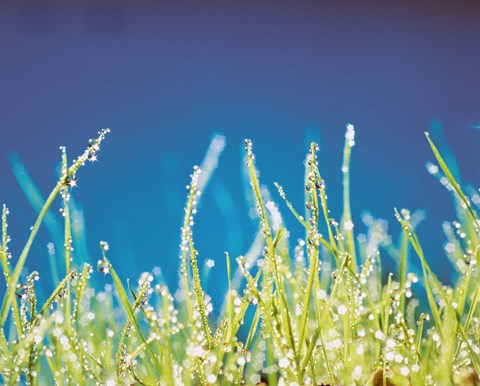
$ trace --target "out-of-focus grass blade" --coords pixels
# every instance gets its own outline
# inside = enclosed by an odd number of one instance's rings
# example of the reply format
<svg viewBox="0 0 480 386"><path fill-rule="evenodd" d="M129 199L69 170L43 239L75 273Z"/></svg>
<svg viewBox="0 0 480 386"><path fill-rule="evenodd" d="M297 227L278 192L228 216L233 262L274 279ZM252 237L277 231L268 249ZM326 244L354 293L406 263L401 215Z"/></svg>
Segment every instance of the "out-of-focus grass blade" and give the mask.
<svg viewBox="0 0 480 386"><path fill-rule="evenodd" d="M439 164L449 181L452 186L464 204L466 208L470 214L473 220L475 231L480 235L479 223L478 222L478 217L473 210L468 199L466 197L459 185L456 181L448 167L430 137L429 133L427 131L425 134L427 139L434 154Z"/></svg>
<svg viewBox="0 0 480 386"><path fill-rule="evenodd" d="M8 156L13 172L25 196L36 212L40 212L45 202L45 199L39 190L37 186L17 154L13 153ZM59 219L48 209L44 218L44 223L48 230L56 245L62 245L62 231Z"/></svg>

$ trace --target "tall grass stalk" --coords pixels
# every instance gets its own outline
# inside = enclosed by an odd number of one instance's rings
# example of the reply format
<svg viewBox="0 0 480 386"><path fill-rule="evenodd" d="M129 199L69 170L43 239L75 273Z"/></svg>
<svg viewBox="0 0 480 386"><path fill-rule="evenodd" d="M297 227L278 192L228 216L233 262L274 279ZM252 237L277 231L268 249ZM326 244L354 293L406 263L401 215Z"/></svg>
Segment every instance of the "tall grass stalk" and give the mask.
<svg viewBox="0 0 480 386"><path fill-rule="evenodd" d="M117 255L106 242L101 241L97 272L76 253L75 244L84 242L72 225L76 206L72 203L77 172L85 162L95 160L108 130L102 130L81 155L69 167L66 150L62 148L60 179L44 203L31 178L17 176L22 186L29 186L36 193L30 198L39 215L17 260L9 251L8 209L3 205L0 259L6 285L0 312L0 375L2 384L155 385L366 385L480 385L480 283L477 262L480 257L480 238L478 210L479 195L466 189L457 182L429 135L427 141L439 166L429 163L426 168L451 192L458 218L444 225L446 237L445 251L456 271L451 284L441 283L430 266L430 258L423 249L416 228L418 221L408 209L393 210L402 230L398 245L391 242L383 222L370 216L354 227L350 204L350 159L355 140L354 126L347 125L343 154L343 198L332 197L343 202L343 213L331 213L327 200L327 186L320 172L317 143L311 143L305 162L305 202L301 211L288 199L282 185L275 183L279 199L305 232L292 249L292 236L280 213L281 209L260 182L251 141L246 139L246 168L258 221L259 230L245 255L232 260L227 252L224 279L228 290L220 310L213 311L214 300L206 291L205 278L221 279L222 274L212 271L195 248L193 225L200 198L225 146L225 139L219 135L214 138L200 167L195 167L190 179L181 234L179 283L175 298L157 271L142 273L137 282L124 283L115 270ZM42 223L60 193L62 200L63 224L54 224L54 216L48 216L51 235L58 245L58 231L63 225L64 263L66 271L54 285L55 289L42 304L38 292L38 273L23 274L28 255ZM391 273L381 261L392 257L399 267ZM16 171L23 167L15 160ZM420 266L419 278L415 273L416 266Z"/></svg>

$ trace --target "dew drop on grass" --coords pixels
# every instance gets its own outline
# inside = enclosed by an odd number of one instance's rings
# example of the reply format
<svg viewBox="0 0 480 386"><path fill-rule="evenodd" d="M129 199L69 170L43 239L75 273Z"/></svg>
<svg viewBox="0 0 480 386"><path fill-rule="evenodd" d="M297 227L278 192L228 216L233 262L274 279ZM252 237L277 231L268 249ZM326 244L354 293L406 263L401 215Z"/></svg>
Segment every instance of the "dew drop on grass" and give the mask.
<svg viewBox="0 0 480 386"><path fill-rule="evenodd" d="M110 270L109 263L104 259L100 259L102 260L98 260L97 265L97 270L102 273L104 274L108 274Z"/></svg>
<svg viewBox="0 0 480 386"><path fill-rule="evenodd" d="M108 242L104 241L102 241L100 242L100 246L104 251L108 251L109 250L109 246Z"/></svg>
<svg viewBox="0 0 480 386"><path fill-rule="evenodd" d="M281 368L285 368L289 367L290 363L289 359L285 357L281 358L280 358L278 362L278 366Z"/></svg>
<svg viewBox="0 0 480 386"><path fill-rule="evenodd" d="M345 315L347 311L347 307L345 305L341 304L342 305L338 306L337 311L339 315Z"/></svg>
<svg viewBox="0 0 480 386"><path fill-rule="evenodd" d="M207 377L207 382L211 384L213 384L215 381L216 383L217 377L213 374L209 374Z"/></svg>
<svg viewBox="0 0 480 386"><path fill-rule="evenodd" d="M379 340L383 340L385 337L385 336L382 331L378 330L377 330L374 335L375 335L375 338Z"/></svg>
<svg viewBox="0 0 480 386"><path fill-rule="evenodd" d="M24 299L27 297L26 293L27 285L25 284L17 284L16 289L16 296L20 299Z"/></svg>
<svg viewBox="0 0 480 386"><path fill-rule="evenodd" d="M317 180L315 184L317 189L319 189L324 190L326 186L326 184L324 180L322 179L318 181Z"/></svg>

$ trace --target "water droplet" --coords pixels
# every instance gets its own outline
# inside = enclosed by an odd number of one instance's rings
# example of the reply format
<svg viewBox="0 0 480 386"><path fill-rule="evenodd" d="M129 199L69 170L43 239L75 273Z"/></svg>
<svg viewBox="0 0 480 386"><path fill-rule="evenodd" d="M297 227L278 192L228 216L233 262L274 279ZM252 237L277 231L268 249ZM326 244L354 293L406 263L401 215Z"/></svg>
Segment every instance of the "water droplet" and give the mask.
<svg viewBox="0 0 480 386"><path fill-rule="evenodd" d="M101 259L103 260L98 260L97 264L97 268L99 272L106 274L108 274L110 270L110 266L107 260L105 259Z"/></svg>
<svg viewBox="0 0 480 386"><path fill-rule="evenodd" d="M77 185L77 178L75 174L68 176L65 178L65 184L71 188L76 187Z"/></svg>
<svg viewBox="0 0 480 386"><path fill-rule="evenodd" d="M318 189L325 189L326 185L325 181L322 179L318 181L315 184Z"/></svg>

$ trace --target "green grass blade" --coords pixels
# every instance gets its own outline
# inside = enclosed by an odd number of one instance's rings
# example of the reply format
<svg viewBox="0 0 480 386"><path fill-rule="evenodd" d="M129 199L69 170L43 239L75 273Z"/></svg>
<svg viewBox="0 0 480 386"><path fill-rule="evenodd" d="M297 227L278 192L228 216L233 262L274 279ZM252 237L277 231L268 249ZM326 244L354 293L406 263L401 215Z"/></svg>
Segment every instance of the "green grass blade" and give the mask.
<svg viewBox="0 0 480 386"><path fill-rule="evenodd" d="M145 345L150 358L154 364L157 370L161 370L161 366L158 361L157 357L153 352L146 340L141 330L136 318L132 307L130 304L127 293L118 275L114 269L108 261L108 263L110 272L112 276L116 289L117 289L120 301L126 313L129 320L135 328L136 331Z"/></svg>
<svg viewBox="0 0 480 386"><path fill-rule="evenodd" d="M354 128L352 124L348 124L345 139L343 164L342 168L343 178L343 214L341 223L341 227L345 235L346 235L347 249L352 258L351 260L352 270L356 273L356 251L354 238L353 225L351 213L350 196L350 163L351 151L355 143L354 137L355 133Z"/></svg>
<svg viewBox="0 0 480 386"><path fill-rule="evenodd" d="M28 254L35 238L39 230L44 218L53 202L65 184L64 178L61 178L48 197L39 214L33 226L26 243L21 253L11 277L10 285L7 289L0 312L0 328L3 327L7 318L10 306L14 297L16 286L18 282ZM68 169L66 178L74 175L77 171L88 159L90 153L98 150L101 143L104 139L109 130L106 129L99 132L99 135L92 146L92 143L85 151Z"/></svg>
<svg viewBox="0 0 480 386"><path fill-rule="evenodd" d="M70 280L76 275L76 271L72 270L65 276L44 304L31 323L32 327L36 326L36 325L39 320L44 314L59 297L59 296L65 289Z"/></svg>
<svg viewBox="0 0 480 386"><path fill-rule="evenodd" d="M465 207L472 218L475 231L476 231L477 235L480 235L480 224L478 218L471 205L469 201L454 178L451 172L430 137L430 136L426 131L425 133L426 137L435 156L441 168L461 200L465 206Z"/></svg>

